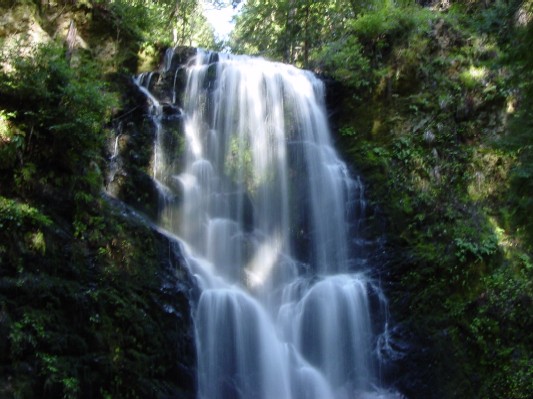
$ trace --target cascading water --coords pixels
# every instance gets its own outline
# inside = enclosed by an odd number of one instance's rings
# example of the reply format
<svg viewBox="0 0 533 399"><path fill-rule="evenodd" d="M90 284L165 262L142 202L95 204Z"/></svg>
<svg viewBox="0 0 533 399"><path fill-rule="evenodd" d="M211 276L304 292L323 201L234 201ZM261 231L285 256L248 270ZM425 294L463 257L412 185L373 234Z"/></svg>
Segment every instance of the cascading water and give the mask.
<svg viewBox="0 0 533 399"><path fill-rule="evenodd" d="M293 67L256 58L198 52L187 67L181 116L185 133L185 167L177 171L175 161L164 147L164 127L160 122L162 105L149 91L149 78L139 78L138 83L151 102L157 131L153 177L158 183L163 198L160 225L181 238L186 258L200 288L199 298L194 311L197 340L198 368L198 395L200 399L256 398L261 399L337 399L396 396L378 389L376 335L373 331L369 294L379 292L366 275L355 242L360 216L364 211L363 188L359 179L352 178L332 147L323 101L323 85L313 74ZM166 69L173 63L166 58Z"/></svg>

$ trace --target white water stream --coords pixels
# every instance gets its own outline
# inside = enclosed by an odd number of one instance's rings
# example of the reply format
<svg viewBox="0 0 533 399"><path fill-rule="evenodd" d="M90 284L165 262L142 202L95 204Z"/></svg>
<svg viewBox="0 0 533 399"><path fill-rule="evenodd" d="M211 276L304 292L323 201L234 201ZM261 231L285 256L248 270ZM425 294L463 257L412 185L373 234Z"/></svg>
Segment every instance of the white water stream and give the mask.
<svg viewBox="0 0 533 399"><path fill-rule="evenodd" d="M317 399L390 398L398 397L379 388L378 364L369 295L380 297L379 291L366 275L355 242L365 205L361 180L352 177L332 146L323 100L324 86L313 74L290 66L244 56L217 55L199 51L187 68L187 81L182 113L185 133L185 168L181 171L174 170L175 161L163 147L160 104L146 87L141 88L152 102L158 132L154 152L154 177L164 198L159 224L183 239L186 259L201 289L194 315L197 337L198 369L198 398L203 399ZM181 199L176 201L175 187L179 187Z"/></svg>

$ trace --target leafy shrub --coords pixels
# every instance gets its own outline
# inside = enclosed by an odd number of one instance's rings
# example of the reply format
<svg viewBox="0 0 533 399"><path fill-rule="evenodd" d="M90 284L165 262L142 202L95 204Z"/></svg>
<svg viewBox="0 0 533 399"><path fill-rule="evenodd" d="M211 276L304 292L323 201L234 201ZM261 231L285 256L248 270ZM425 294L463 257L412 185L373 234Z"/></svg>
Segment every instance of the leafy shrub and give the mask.
<svg viewBox="0 0 533 399"><path fill-rule="evenodd" d="M328 74L350 87L357 89L364 89L378 82L390 73L384 64L390 53L391 46L396 42L406 41L417 33L430 31L431 21L436 18L434 14L418 6L399 7L392 5L387 5L380 8L364 12L357 17L348 21L345 30L338 39L325 45L314 54L313 61Z"/></svg>
<svg viewBox="0 0 533 399"><path fill-rule="evenodd" d="M24 144L24 133L16 128L10 121L16 114L14 113L8 113L0 109L0 170L5 169L9 169L13 167L17 157L17 153L21 150Z"/></svg>
<svg viewBox="0 0 533 399"><path fill-rule="evenodd" d="M322 50L314 55L315 63L319 64L321 69L339 81L348 86L357 89L366 87L371 84L372 74L370 64L370 60L364 56L362 46L359 40L356 36L348 36L323 48Z"/></svg>
<svg viewBox="0 0 533 399"><path fill-rule="evenodd" d="M109 119L114 108L118 103L115 96L106 91L106 84L99 79L97 67L87 60L82 60L80 67L72 68L63 48L52 44L35 48L28 58L12 54L1 61L10 65L11 70L6 68L1 74L0 89L1 96L0 107L4 107L3 120L5 125L6 115L10 115L9 122L18 128L18 134L10 134L18 140L12 150L16 152L22 163L12 170L14 180L22 191L30 189L31 183L47 184L65 189L73 194L75 190L82 189L92 191L100 190L101 182L93 177L91 170L98 169L106 136L104 126Z"/></svg>
<svg viewBox="0 0 533 399"><path fill-rule="evenodd" d="M510 128L511 134L500 140L503 147L515 154L517 161L512 171L510 199L515 209L513 219L518 226L520 234L524 238L529 251L533 251L533 220L531 216L533 212L533 80L533 54L531 50L533 46L533 23L530 22L527 27L519 29L518 34L519 44L511 50L511 60L516 68L514 77L515 83L520 90L519 106L511 121ZM529 4L529 13L533 12L533 4Z"/></svg>
<svg viewBox="0 0 533 399"><path fill-rule="evenodd" d="M399 41L414 30L430 30L430 20L437 18L435 14L428 10L415 5L404 7L399 7L390 5L361 15L350 23L350 29L363 40L367 40L374 43L377 43L386 39Z"/></svg>

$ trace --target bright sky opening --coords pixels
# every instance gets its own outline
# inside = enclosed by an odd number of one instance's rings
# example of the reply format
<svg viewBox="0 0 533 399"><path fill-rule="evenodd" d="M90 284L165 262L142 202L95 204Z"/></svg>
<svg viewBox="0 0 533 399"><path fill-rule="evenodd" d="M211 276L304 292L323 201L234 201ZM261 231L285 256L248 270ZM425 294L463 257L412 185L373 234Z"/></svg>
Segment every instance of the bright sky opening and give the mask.
<svg viewBox="0 0 533 399"><path fill-rule="evenodd" d="M204 0L203 5L204 10L204 14L208 21L213 27L216 35L218 39L223 40L228 39L229 35L234 28L234 24L231 19L236 15L238 11L231 6L231 2L227 2L227 5L223 8L218 9L214 7L212 3Z"/></svg>

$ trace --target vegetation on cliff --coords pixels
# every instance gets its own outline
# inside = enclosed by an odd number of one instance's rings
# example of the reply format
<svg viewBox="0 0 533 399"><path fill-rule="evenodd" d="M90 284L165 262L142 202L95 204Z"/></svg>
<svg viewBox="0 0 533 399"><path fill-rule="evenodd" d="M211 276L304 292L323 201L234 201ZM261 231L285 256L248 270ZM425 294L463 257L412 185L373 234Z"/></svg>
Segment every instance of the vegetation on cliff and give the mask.
<svg viewBox="0 0 533 399"><path fill-rule="evenodd" d="M366 181L368 197L386 224L388 257L378 272L387 289L396 326L394 338L411 344L389 377L409 398L528 398L532 395L533 265L533 53L532 3L528 0L436 2L422 6L405 2L375 1L248 1L244 5L231 41L234 49L310 67L333 80L329 95L340 149ZM181 44L219 48L198 12L198 1L100 0L56 1L2 0L0 4L0 338L0 397L194 397L192 338L184 285L179 290L160 289L186 280L175 256L167 256L171 244L141 217L101 193L107 167L110 127L122 128L122 141L134 165L128 171L137 183L123 183L123 200L152 216L154 203L143 180L150 161L142 146L152 137L126 123L137 105L125 78L135 71L153 69L166 45Z"/></svg>
<svg viewBox="0 0 533 399"><path fill-rule="evenodd" d="M415 341L422 342L422 347L407 354L405 367L419 371L421 363L426 365L423 379L437 384L428 387L422 397L492 397L527 398L533 391L530 378L532 340L526 332L532 329L531 307L533 303L531 238L525 213L533 193L522 180L528 169L529 128L515 117L528 111L527 96L516 80L521 60L515 53L523 43L519 38L526 33L515 23L520 4L496 3L489 7L451 8L446 13L415 9L383 9L360 18L352 25L357 39L355 49L342 48L336 57L355 53L373 67L355 80L349 73L347 83L355 86L358 97L344 106L340 122L341 142L368 181L370 195L389 221L388 229L392 258L385 273L389 282L393 311L407 326ZM339 73L333 64L332 73Z"/></svg>
<svg viewBox="0 0 533 399"><path fill-rule="evenodd" d="M121 108L137 106L134 99L124 98L130 77L139 68L150 67L150 51L157 60L159 49L172 42L172 24L195 16L171 2L127 1L2 1L0 8L0 359L0 397L5 398L122 398L195 397L195 361L194 338L188 300L191 283L173 243L158 232L148 221L102 192L109 158L108 143L112 136L112 121L122 117ZM193 41L193 34L177 30L174 40ZM139 202L144 200L143 192L136 192Z"/></svg>

